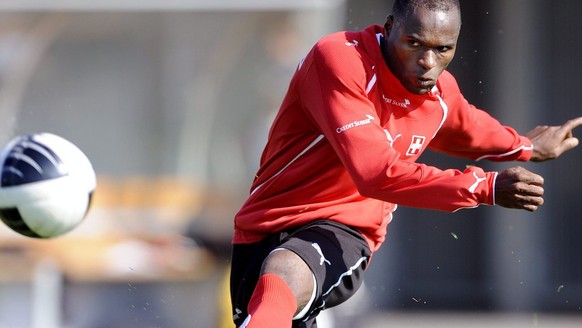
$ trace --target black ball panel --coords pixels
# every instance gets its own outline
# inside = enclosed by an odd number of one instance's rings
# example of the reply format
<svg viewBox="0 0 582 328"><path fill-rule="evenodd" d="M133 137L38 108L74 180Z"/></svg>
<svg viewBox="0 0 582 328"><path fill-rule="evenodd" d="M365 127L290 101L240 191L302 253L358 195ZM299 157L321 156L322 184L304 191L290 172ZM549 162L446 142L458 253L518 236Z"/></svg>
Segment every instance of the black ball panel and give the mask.
<svg viewBox="0 0 582 328"><path fill-rule="evenodd" d="M0 211L0 218L8 227L17 232L21 234L29 237L38 238L42 238L42 237L29 228L25 221L23 220L21 215L17 208L2 208Z"/></svg>
<svg viewBox="0 0 582 328"><path fill-rule="evenodd" d="M7 155L2 167L1 186L5 187L21 185L34 182L62 177L67 175L62 161L56 153L51 149L36 141L29 135L21 138L10 150Z"/></svg>

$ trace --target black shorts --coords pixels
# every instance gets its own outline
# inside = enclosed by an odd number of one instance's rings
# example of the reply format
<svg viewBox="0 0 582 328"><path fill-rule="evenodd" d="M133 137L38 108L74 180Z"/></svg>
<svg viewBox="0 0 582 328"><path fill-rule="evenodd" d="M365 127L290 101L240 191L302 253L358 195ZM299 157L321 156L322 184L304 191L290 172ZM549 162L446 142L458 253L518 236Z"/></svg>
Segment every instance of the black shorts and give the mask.
<svg viewBox="0 0 582 328"><path fill-rule="evenodd" d="M367 243L363 236L354 229L339 223L322 220L292 230L278 233L259 242L250 244L237 244L233 245L230 288L234 322L238 328L248 315L247 306L259 277L262 264L265 259L274 249L281 248L291 250L302 258L310 268L315 277L317 288L315 298L305 316L293 322L293 328L316 327L315 317L321 310L335 306L349 299L360 287L363 279L363 274L368 264L371 253Z"/></svg>

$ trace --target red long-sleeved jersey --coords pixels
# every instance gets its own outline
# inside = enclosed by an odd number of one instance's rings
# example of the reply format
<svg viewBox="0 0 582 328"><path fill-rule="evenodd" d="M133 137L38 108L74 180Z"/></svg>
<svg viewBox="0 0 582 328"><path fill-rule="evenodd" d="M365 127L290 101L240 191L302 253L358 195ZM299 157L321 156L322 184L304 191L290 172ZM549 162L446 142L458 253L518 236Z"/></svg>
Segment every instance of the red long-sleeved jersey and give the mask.
<svg viewBox="0 0 582 328"><path fill-rule="evenodd" d="M334 33L321 39L300 64L290 83L289 89L272 126L257 175L252 185L251 194L236 216L233 243L247 243L259 241L267 235L319 219L328 219L354 227L364 235L373 251L384 241L387 227L397 204L408 206L448 211L494 203L495 172L485 172L474 165L463 171L452 169L444 170L414 162L427 147L448 154L472 159L511 160L529 161L533 148L530 141L467 102L462 95L453 76L447 70L442 73L433 91L422 96L408 92L390 71L383 58L379 43L383 30L382 26L372 26L363 31Z"/></svg>

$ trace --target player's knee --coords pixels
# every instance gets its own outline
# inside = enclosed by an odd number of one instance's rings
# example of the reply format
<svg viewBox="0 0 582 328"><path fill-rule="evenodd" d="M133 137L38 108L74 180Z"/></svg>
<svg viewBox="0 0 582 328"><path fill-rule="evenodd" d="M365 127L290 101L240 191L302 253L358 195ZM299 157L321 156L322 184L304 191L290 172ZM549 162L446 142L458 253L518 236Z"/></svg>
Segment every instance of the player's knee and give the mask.
<svg viewBox="0 0 582 328"><path fill-rule="evenodd" d="M303 306L309 302L314 288L313 275L310 269L303 259L293 252L288 250L283 249L271 253L264 261L262 270L262 274L275 274L283 279L294 294L297 300L298 310L301 310Z"/></svg>

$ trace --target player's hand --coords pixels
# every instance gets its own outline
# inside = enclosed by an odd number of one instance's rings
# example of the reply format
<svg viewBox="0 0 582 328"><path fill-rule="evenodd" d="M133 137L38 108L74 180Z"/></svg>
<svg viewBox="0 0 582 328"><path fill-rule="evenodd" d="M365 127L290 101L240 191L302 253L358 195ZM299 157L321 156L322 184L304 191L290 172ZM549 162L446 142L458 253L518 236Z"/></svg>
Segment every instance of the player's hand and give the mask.
<svg viewBox="0 0 582 328"><path fill-rule="evenodd" d="M532 156L530 160L535 162L539 162L559 157L563 153L572 149L579 144L579 140L573 136L572 130L576 127L582 124L582 117L578 117L570 120L560 126L538 126L524 135L532 141L534 148Z"/></svg>
<svg viewBox="0 0 582 328"><path fill-rule="evenodd" d="M543 197L544 191L543 186L544 180L541 176L531 172L521 167L513 167L500 172L497 176L495 186L495 203L503 207L528 210L532 212L537 210L539 206L543 205L544 201Z"/></svg>

